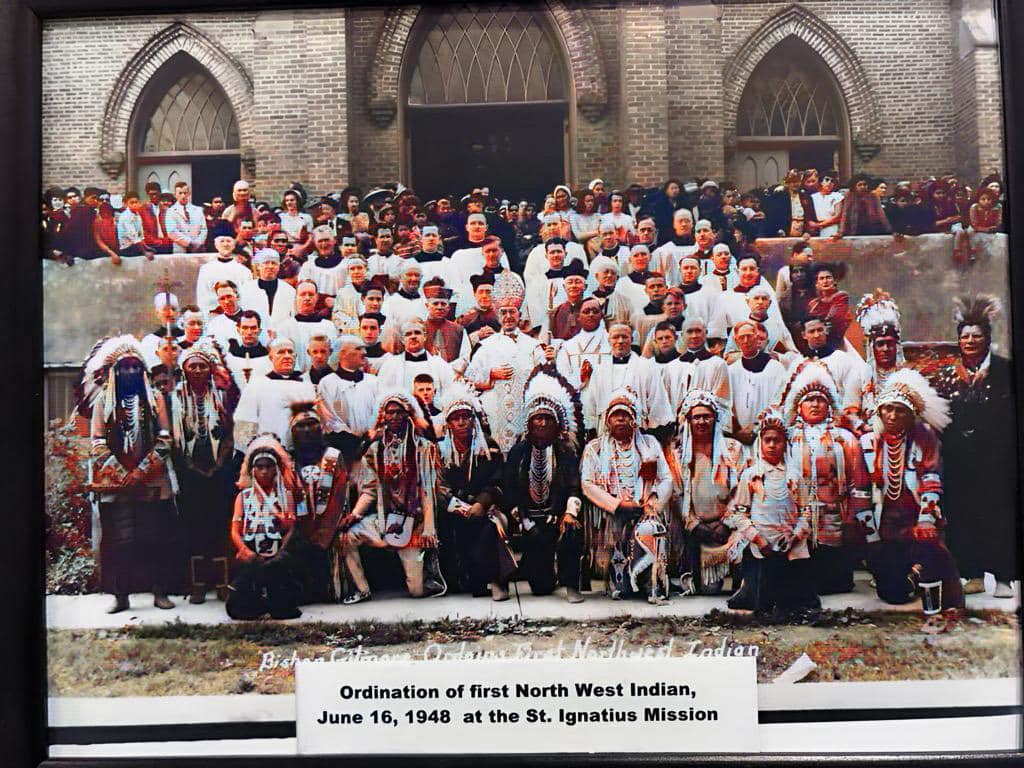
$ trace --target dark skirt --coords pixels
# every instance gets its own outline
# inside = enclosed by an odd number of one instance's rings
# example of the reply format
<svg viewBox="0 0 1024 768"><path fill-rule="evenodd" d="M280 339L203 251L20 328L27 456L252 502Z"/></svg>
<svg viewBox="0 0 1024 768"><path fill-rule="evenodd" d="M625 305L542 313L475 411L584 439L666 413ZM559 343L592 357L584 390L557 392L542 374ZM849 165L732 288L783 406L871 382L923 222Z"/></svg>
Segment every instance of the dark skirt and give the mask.
<svg viewBox="0 0 1024 768"><path fill-rule="evenodd" d="M100 550L101 588L107 593L121 595L137 592L180 592L184 589L185 574L179 521L172 500L142 501L120 499L100 504L101 535Z"/></svg>

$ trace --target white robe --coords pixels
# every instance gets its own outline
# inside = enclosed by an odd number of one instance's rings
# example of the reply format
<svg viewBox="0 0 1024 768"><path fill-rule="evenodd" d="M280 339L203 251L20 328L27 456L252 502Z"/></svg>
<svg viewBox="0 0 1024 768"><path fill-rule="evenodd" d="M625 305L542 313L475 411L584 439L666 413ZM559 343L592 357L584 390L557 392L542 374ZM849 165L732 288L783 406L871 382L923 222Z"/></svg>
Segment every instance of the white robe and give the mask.
<svg viewBox="0 0 1024 768"><path fill-rule="evenodd" d="M528 254L522 275L523 279L528 282L533 277L538 276L543 277L550 267L543 242L533 247ZM574 260L579 260L586 266L590 265L585 249L577 243L568 242L566 246L566 255L563 265L568 266Z"/></svg>
<svg viewBox="0 0 1024 768"><path fill-rule="evenodd" d="M655 365L662 377L669 399L672 412L677 420L680 406L693 385L697 372L697 364L676 359L670 362L662 364L654 361Z"/></svg>
<svg viewBox="0 0 1024 768"><path fill-rule="evenodd" d="M237 323L222 313L215 313L210 316L208 321L204 327L204 335L216 338L221 345L226 349L232 338L241 344L241 339L237 329Z"/></svg>
<svg viewBox="0 0 1024 768"><path fill-rule="evenodd" d="M728 371L732 405L732 421L740 430L756 423L757 418L776 398L787 379L786 370L781 363L773 359L768 362L762 371L756 373L748 370L743 366L743 362L741 358L728 366ZM727 424L726 431L730 431L733 427Z"/></svg>
<svg viewBox="0 0 1024 768"><path fill-rule="evenodd" d="M526 380L536 366L545 363L544 354L539 341L517 330L514 339L502 332L498 332L483 340L478 347L465 371L465 378L471 382L489 382L490 369L509 364L513 367L514 374L511 380L493 381L493 386L480 394L480 401L489 421L492 436L505 455L525 431L525 417L523 395Z"/></svg>
<svg viewBox="0 0 1024 768"><path fill-rule="evenodd" d="M747 302L748 293L729 290L718 294L715 303L707 334L708 338L718 338L727 339L736 323L749 318L750 308ZM776 317L781 324L781 313L773 291L771 291L771 302L768 308L769 317ZM762 285L767 286L762 276Z"/></svg>
<svg viewBox="0 0 1024 768"><path fill-rule="evenodd" d="M324 334L329 339L332 353L334 352L338 336L338 331L332 322L326 319L322 319L315 322L300 321L293 316L280 325L276 331L278 338L289 338L295 346L295 370L308 371L310 361L306 350L310 337L319 334Z"/></svg>
<svg viewBox="0 0 1024 768"><path fill-rule="evenodd" d="M267 294L260 286L258 280L252 280L244 285L240 290L239 305L244 310L253 310L260 314L262 330L275 329L283 322L293 316L295 303L295 289L284 280L277 280L277 288L274 298L273 310L269 310L269 303Z"/></svg>
<svg viewBox="0 0 1024 768"><path fill-rule="evenodd" d="M427 353L423 361L407 361L405 353L385 355L377 367L377 375L380 388L398 387L411 394L415 376L424 373L430 375L434 382L436 399L441 402L455 380L453 368L441 357Z"/></svg>
<svg viewBox="0 0 1024 768"><path fill-rule="evenodd" d="M217 282L229 280L235 284L241 292L242 286L254 279L251 270L233 258L226 261L215 259L207 262L199 268L196 281L196 302L200 309L207 313L217 307L217 299L214 287Z"/></svg>
<svg viewBox="0 0 1024 768"><path fill-rule="evenodd" d="M627 277L623 277L616 283L616 290L628 300L632 309L631 315L635 313L642 312L644 307L651 301L646 292L644 284L635 283Z"/></svg>
<svg viewBox="0 0 1024 768"><path fill-rule="evenodd" d="M333 267L322 267L315 264L316 257L312 257L300 267L299 280L312 280L317 286L318 293L329 296L334 297L347 280L347 266L343 260Z"/></svg>
<svg viewBox="0 0 1024 768"><path fill-rule="evenodd" d="M360 383L343 379L334 372L321 379L316 386L317 393L330 417L324 421L324 433L347 432L354 435L363 436L373 427L377 416L376 404L379 388L377 376L365 373Z"/></svg>
<svg viewBox="0 0 1024 768"><path fill-rule="evenodd" d="M526 305L529 318L533 328L540 327L542 333L550 332L550 317L554 309L568 300L564 287L564 277L549 278L545 275L526 279Z"/></svg>
<svg viewBox="0 0 1024 768"><path fill-rule="evenodd" d="M292 445L290 425L292 403L307 401L312 402L315 398L315 389L311 382L269 378L263 375L251 380L243 391L234 415L235 428L234 435L235 449L244 452L251 438L263 432L272 432L278 437L285 448L290 449Z"/></svg>
<svg viewBox="0 0 1024 768"><path fill-rule="evenodd" d="M227 353L226 358L227 365L240 392L244 391L249 382L258 377L264 376L272 370L270 359L268 355L255 358L240 357ZM249 377L247 382L245 372L247 368L249 372Z"/></svg>
<svg viewBox="0 0 1024 768"><path fill-rule="evenodd" d="M596 367L583 395L584 419L587 428L602 431L602 414L610 398L616 390L626 387L630 388L637 398L639 409L637 428L651 429L674 422L674 418L668 394L660 372L653 361L631 352L629 361L624 364L613 364L611 356L604 358Z"/></svg>
<svg viewBox="0 0 1024 768"><path fill-rule="evenodd" d="M332 310L332 321L340 333L357 334L359 325L359 316L363 311L362 297L356 290L351 283L347 283L339 291L335 298L334 306Z"/></svg>
<svg viewBox="0 0 1024 768"><path fill-rule="evenodd" d="M695 253L697 249L696 245L681 246L670 241L655 249L652 253L650 269L654 271L662 271L665 275L667 284L671 287L680 284L681 280L680 263L682 259Z"/></svg>
<svg viewBox="0 0 1024 768"><path fill-rule="evenodd" d="M400 327L407 320L415 318L426 320L427 314L426 302L420 294L415 300L407 298L396 292L384 298L381 308L381 313L386 317L388 321L396 324Z"/></svg>
<svg viewBox="0 0 1024 768"><path fill-rule="evenodd" d="M578 391L582 388L581 379L581 366L584 361L589 361L591 366L595 370L600 361L611 358L611 349L605 326L600 324L595 331L586 331L581 329L576 335L562 343L558 350L556 358L556 368Z"/></svg>

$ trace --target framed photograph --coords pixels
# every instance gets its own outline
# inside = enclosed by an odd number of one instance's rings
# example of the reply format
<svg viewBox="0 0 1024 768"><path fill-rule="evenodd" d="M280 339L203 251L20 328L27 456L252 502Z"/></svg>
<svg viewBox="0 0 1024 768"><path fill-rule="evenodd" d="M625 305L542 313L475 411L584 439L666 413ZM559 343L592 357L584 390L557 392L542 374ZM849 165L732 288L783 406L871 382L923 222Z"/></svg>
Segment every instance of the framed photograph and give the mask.
<svg viewBox="0 0 1024 768"><path fill-rule="evenodd" d="M3 12L5 166L16 241L1 303L14 348L4 385L9 417L9 619L1 623L18 685L2 698L13 764L101 764L118 759L272 758L489 756L500 760L758 760L1011 759L1022 754L1020 507L1021 278L1010 254L1019 231L1022 8L1005 0L659 0L444 3L144 3L17 0Z"/></svg>

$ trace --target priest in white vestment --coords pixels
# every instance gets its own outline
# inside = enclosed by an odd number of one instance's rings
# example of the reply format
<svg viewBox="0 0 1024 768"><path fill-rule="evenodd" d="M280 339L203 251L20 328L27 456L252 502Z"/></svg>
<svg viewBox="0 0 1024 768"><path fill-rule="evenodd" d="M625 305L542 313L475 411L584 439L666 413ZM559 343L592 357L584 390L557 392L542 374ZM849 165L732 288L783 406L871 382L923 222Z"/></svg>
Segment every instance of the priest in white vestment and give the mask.
<svg viewBox="0 0 1024 768"><path fill-rule="evenodd" d="M442 400L455 379L455 374L451 366L440 356L432 355L425 350L426 334L424 321L417 318L409 318L402 325L403 352L385 355L380 361L376 371L381 389L398 388L411 393L413 389L413 381L418 374L430 375L436 388L436 396Z"/></svg>
<svg viewBox="0 0 1024 768"><path fill-rule="evenodd" d="M295 313L275 329L277 338L289 338L295 343L295 367L299 372L308 370L310 361L306 349L311 337L318 334L326 336L330 342L333 350L339 332L331 321L323 318L315 312L318 296L317 284L310 280L303 280L297 283L296 294Z"/></svg>
<svg viewBox="0 0 1024 768"><path fill-rule="evenodd" d="M295 344L288 338L276 338L269 346L269 354L272 370L264 376L252 379L243 391L234 415L234 446L236 451L244 452L252 439L260 433L270 432L276 435L284 447L290 449L292 445L290 424L292 403L313 402L316 396L314 384L304 380L301 373L294 370Z"/></svg>
<svg viewBox="0 0 1024 768"><path fill-rule="evenodd" d="M755 435L755 429L759 415L775 401L787 379L786 369L781 363L759 348L755 321L742 320L733 328L733 336L741 357L728 366L732 407L731 416L731 425L727 425L727 433L745 445L752 445Z"/></svg>
<svg viewBox="0 0 1024 768"><path fill-rule="evenodd" d="M205 312L211 312L217 305L215 286L217 283L229 280L239 287L254 279L251 270L236 259L234 250L235 241L233 237L225 235L214 238L214 244L218 254L216 258L205 263L199 268L196 281L196 304Z"/></svg>
<svg viewBox="0 0 1024 768"><path fill-rule="evenodd" d="M295 289L285 281L279 279L280 255L274 248L264 248L254 253L253 262L258 276L257 280L251 280L241 285L239 292L239 304L243 310L253 310L259 313L263 330L273 329L293 315L295 304Z"/></svg>

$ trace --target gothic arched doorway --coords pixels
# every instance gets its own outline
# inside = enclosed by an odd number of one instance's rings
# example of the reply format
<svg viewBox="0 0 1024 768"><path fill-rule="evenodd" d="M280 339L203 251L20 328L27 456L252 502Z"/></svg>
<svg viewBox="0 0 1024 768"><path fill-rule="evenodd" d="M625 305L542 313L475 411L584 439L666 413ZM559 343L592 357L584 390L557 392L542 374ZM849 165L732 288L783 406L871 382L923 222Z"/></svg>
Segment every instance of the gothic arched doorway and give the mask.
<svg viewBox="0 0 1024 768"><path fill-rule="evenodd" d="M792 37L784 40L774 47L755 68L744 89L737 114L736 135L736 150L733 167L736 180L742 190L778 184L790 168L815 168L822 172L835 169L844 180L851 172L849 131L845 104L834 76L822 59L802 41Z"/></svg>
<svg viewBox="0 0 1024 768"><path fill-rule="evenodd" d="M411 184L421 196L432 197L447 193L463 194L476 186L489 186L493 194L508 198L539 198L570 176L566 161L571 81L564 62L561 42L545 13L509 6L487 7L462 6L442 11L423 10L411 35L403 70L406 167Z"/></svg>
<svg viewBox="0 0 1024 768"><path fill-rule="evenodd" d="M175 182L181 180L191 184L194 203L201 204L218 195L228 197L235 181L240 178L240 143L237 119L228 97L212 75L188 54L178 53L166 62L148 82L135 108L128 137L129 185L136 184L137 191L142 195L147 181L158 181L164 191L172 191Z"/></svg>

